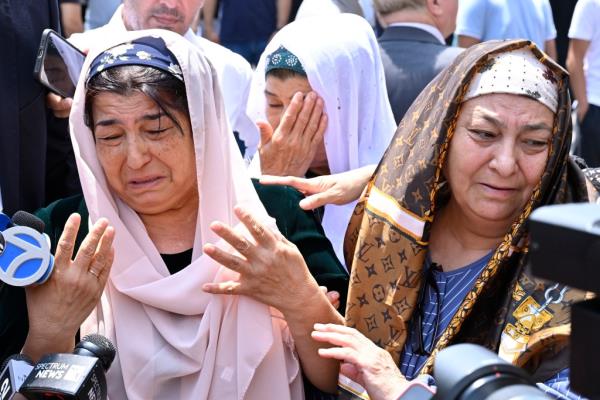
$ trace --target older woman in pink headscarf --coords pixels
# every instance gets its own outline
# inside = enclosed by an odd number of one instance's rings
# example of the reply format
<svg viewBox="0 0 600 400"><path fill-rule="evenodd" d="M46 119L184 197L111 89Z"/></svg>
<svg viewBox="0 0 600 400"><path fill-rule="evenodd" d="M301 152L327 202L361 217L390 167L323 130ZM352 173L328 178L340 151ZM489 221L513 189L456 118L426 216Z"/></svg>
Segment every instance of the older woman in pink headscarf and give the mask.
<svg viewBox="0 0 600 400"><path fill-rule="evenodd" d="M139 31L92 51L86 60L76 93L69 123L85 200L85 205L64 200L44 211L49 221L65 232L57 247L57 269L48 283L27 291L31 325L24 351L35 357L51 351L71 352L77 329L83 334L100 333L114 342L118 355L108 374L108 393L112 399L302 399L303 395L299 356L308 378L321 389L332 389L337 363L318 359L318 344L309 338L314 321L340 321L335 311L306 268L293 268L304 263L301 254L277 232L256 194L228 128L221 95L212 66L201 53L176 34L162 31ZM206 285L232 281L247 282L212 259L222 249L251 257L265 257L252 251L258 243L270 257L276 247L280 262L278 291L267 290L256 280L245 293L233 287L227 293L250 296L216 296L201 290ZM68 213L88 209L90 222L97 223L83 243L72 265L68 264L74 247L79 218ZM231 246L221 239L227 226L234 226L241 238ZM50 321L51 331L37 321Z"/></svg>

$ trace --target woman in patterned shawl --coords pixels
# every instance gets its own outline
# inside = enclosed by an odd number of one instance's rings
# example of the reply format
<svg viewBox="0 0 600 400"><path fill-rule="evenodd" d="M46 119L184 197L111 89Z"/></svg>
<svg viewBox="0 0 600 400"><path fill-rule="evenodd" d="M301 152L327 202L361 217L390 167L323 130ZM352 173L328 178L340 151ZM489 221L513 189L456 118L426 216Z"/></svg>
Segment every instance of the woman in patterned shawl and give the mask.
<svg viewBox="0 0 600 400"><path fill-rule="evenodd" d="M431 372L434 357L442 348L461 342L477 343L499 353L502 358L529 371L550 392L574 395L568 391L568 363L569 305L585 297L585 293L532 276L528 263L528 238L526 222L533 209L543 205L594 200L597 195L568 154L571 139L570 104L567 73L528 41L485 42L466 51L422 92L400 124L391 145L378 166L356 208L346 236L345 251L351 274L345 326L318 325L312 337L340 347L320 350L321 355L342 360L342 372L362 383L373 398L396 398L414 377Z"/></svg>

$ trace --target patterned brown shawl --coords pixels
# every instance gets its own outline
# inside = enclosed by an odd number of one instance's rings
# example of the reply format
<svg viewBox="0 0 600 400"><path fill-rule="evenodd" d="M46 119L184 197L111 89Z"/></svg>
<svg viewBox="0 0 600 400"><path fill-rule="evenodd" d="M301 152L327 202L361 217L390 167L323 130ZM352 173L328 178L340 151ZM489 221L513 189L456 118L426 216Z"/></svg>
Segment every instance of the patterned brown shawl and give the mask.
<svg viewBox="0 0 600 400"><path fill-rule="evenodd" d="M569 304L584 297L584 293L533 277L529 272L526 221L533 208L548 204L589 201L584 176L568 155L571 138L570 106L567 72L548 58L529 41L486 42L466 50L454 62L423 90L401 122L362 199L357 204L346 235L345 250L347 265L351 265L351 278L346 315L347 325L356 328L386 350L398 361L407 337L407 331L422 282L422 273L431 225L444 196L440 189L443 178L441 171L454 130L462 99L474 74L486 66L490 55L529 46L538 59L548 67L549 79L558 79L559 105L555 119L548 163L541 180L519 218L515 221L446 329L442 334L422 372L429 373L436 353L450 344L464 342L477 343L500 353L503 358L538 373L537 379L545 379L566 366L566 347L569 328Z"/></svg>

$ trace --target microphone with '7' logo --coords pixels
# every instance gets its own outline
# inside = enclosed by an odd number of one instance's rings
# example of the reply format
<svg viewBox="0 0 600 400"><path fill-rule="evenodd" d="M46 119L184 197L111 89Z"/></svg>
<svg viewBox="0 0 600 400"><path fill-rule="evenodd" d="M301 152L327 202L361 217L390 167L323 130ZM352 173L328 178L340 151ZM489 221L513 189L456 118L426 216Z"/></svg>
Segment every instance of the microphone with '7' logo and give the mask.
<svg viewBox="0 0 600 400"><path fill-rule="evenodd" d="M43 233L44 224L40 219L26 212L20 211L13 216L12 221L7 222L5 218L0 218L0 222L4 221L3 225L4 229L0 233L0 280L11 286L28 286L34 284L40 284L46 281L52 272L54 264L54 258L50 251L50 239Z"/></svg>

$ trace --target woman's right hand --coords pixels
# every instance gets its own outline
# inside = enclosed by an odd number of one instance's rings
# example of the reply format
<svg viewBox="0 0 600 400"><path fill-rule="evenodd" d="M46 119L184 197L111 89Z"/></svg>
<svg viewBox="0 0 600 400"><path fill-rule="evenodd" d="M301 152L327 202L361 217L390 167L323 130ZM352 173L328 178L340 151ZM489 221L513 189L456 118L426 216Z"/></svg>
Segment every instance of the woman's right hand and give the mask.
<svg viewBox="0 0 600 400"><path fill-rule="evenodd" d="M103 217L96 222L82 243L74 259L72 259L75 242L81 219L78 214L72 214L67 221L57 246L54 263L54 269L49 279L43 284L26 288L26 295L29 319L29 331L23 352L35 360L44 354L52 352L72 352L75 335L81 324L97 304L107 281L114 257L113 242L115 231Z"/></svg>
<svg viewBox="0 0 600 400"><path fill-rule="evenodd" d="M258 150L262 174L282 176L288 175L297 176L304 176L311 165L322 142L327 125L327 116L324 112L324 101L313 91L304 96L300 91L293 96L290 104L284 112L278 127L274 130L268 122L264 121L257 122L260 133L260 142Z"/></svg>
<svg viewBox="0 0 600 400"><path fill-rule="evenodd" d="M399 370L390 354L378 346L356 329L342 325L318 323L314 325L314 330L311 335L316 341L333 345L335 347L323 348L318 349L320 357L336 359L343 363L339 372L364 387L372 400L397 399L405 390L409 383Z"/></svg>
<svg viewBox="0 0 600 400"><path fill-rule="evenodd" d="M299 204L302 209L309 210L315 209L328 204L344 205L356 200L360 197L375 169L376 165L369 165L367 166L337 174L329 175L325 175L309 179L292 176L269 176L263 175L260 179L260 183L267 185L271 184L286 185L293 187L304 194L306 198L302 199Z"/></svg>

